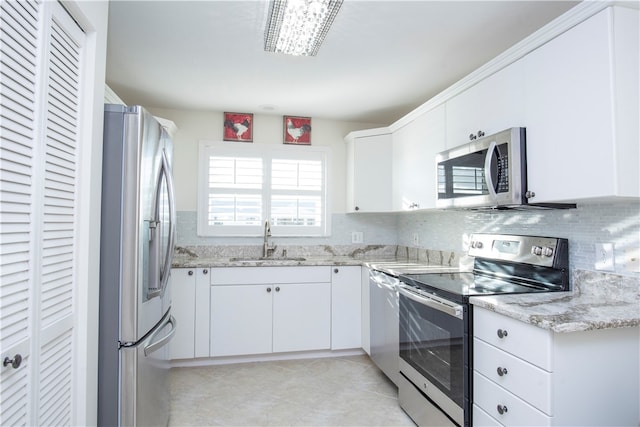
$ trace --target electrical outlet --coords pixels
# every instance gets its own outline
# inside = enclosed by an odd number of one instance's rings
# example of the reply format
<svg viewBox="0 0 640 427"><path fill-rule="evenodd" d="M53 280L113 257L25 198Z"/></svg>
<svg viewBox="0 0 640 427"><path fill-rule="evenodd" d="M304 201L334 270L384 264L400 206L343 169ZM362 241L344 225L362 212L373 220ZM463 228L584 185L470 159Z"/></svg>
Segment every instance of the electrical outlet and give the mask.
<svg viewBox="0 0 640 427"><path fill-rule="evenodd" d="M419 235L418 233L414 233L413 236L413 244L414 246L418 246L419 244Z"/></svg>
<svg viewBox="0 0 640 427"><path fill-rule="evenodd" d="M625 270L631 272L635 272L640 273L640 249L637 248L633 249L625 249Z"/></svg>
<svg viewBox="0 0 640 427"><path fill-rule="evenodd" d="M351 239L352 243L363 243L363 232L361 232L355 231L351 233Z"/></svg>
<svg viewBox="0 0 640 427"><path fill-rule="evenodd" d="M613 243L596 243L595 248L595 258L596 256L595 268L596 270L613 271L615 270L614 256L614 252Z"/></svg>

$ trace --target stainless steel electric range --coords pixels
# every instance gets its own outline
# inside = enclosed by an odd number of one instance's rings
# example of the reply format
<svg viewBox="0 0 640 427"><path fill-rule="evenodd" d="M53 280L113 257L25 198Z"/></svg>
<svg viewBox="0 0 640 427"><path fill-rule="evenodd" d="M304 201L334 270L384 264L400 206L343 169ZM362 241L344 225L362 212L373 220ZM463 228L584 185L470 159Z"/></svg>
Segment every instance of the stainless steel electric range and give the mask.
<svg viewBox="0 0 640 427"><path fill-rule="evenodd" d="M569 290L568 240L560 238L491 234L472 234L470 238L468 255L474 257L473 272L449 272L399 275L399 353L400 357L399 394L400 405L419 426L471 425L472 389L472 346L473 326L469 296L561 291Z"/></svg>

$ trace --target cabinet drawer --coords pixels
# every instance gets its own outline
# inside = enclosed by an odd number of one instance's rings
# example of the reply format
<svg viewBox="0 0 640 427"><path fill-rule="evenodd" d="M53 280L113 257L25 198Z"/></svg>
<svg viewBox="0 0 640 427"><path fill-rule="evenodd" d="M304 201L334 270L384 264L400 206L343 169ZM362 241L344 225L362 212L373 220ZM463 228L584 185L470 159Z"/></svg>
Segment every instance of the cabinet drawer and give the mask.
<svg viewBox="0 0 640 427"><path fill-rule="evenodd" d="M474 361L474 369L489 379L548 415L552 415L551 390L552 374L522 360L510 354L500 350L478 339L474 339L473 355ZM499 368L502 375L498 373Z"/></svg>
<svg viewBox="0 0 640 427"><path fill-rule="evenodd" d="M500 349L508 352L537 366L552 373L552 336L551 332L537 327L482 308L474 307L474 336Z"/></svg>
<svg viewBox="0 0 640 427"><path fill-rule="evenodd" d="M473 404L473 415L472 419L474 427L500 427L503 425L489 415L481 408L477 405Z"/></svg>
<svg viewBox="0 0 640 427"><path fill-rule="evenodd" d="M284 267L235 267L215 268L211 269L211 285L264 284L309 283L331 282L331 268L328 266L286 266Z"/></svg>
<svg viewBox="0 0 640 427"><path fill-rule="evenodd" d="M474 403L505 426L550 426L552 419L543 413L491 381L474 370L473 382L474 398ZM498 407L501 407L503 412L501 415Z"/></svg>

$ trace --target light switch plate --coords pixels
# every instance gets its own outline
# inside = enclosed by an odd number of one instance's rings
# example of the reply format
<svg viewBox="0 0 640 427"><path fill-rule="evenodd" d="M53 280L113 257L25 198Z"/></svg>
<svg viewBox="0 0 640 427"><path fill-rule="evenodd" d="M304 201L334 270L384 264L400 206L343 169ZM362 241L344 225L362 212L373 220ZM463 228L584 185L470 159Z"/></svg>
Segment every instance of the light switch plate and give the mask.
<svg viewBox="0 0 640 427"><path fill-rule="evenodd" d="M363 243L363 232L353 231L351 234L351 239L352 243Z"/></svg>
<svg viewBox="0 0 640 427"><path fill-rule="evenodd" d="M614 254L614 250L613 243L595 243L595 259L596 257L595 268L596 270L611 271L615 271Z"/></svg>

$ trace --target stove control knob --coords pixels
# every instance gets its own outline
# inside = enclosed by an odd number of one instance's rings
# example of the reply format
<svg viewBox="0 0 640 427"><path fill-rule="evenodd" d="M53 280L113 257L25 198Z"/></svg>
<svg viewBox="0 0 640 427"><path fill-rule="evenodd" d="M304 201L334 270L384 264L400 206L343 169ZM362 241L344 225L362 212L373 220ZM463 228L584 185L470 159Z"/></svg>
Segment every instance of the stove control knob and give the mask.
<svg viewBox="0 0 640 427"><path fill-rule="evenodd" d="M531 249L531 253L538 256L542 255L543 251L542 247L538 246L533 246Z"/></svg>
<svg viewBox="0 0 640 427"><path fill-rule="evenodd" d="M476 243L475 241L475 245L474 247L478 249L482 249L483 247L483 243L481 241L477 241Z"/></svg>
<svg viewBox="0 0 640 427"><path fill-rule="evenodd" d="M543 250L543 256L548 257L549 257L553 256L554 252L553 248L549 247L544 247Z"/></svg>

